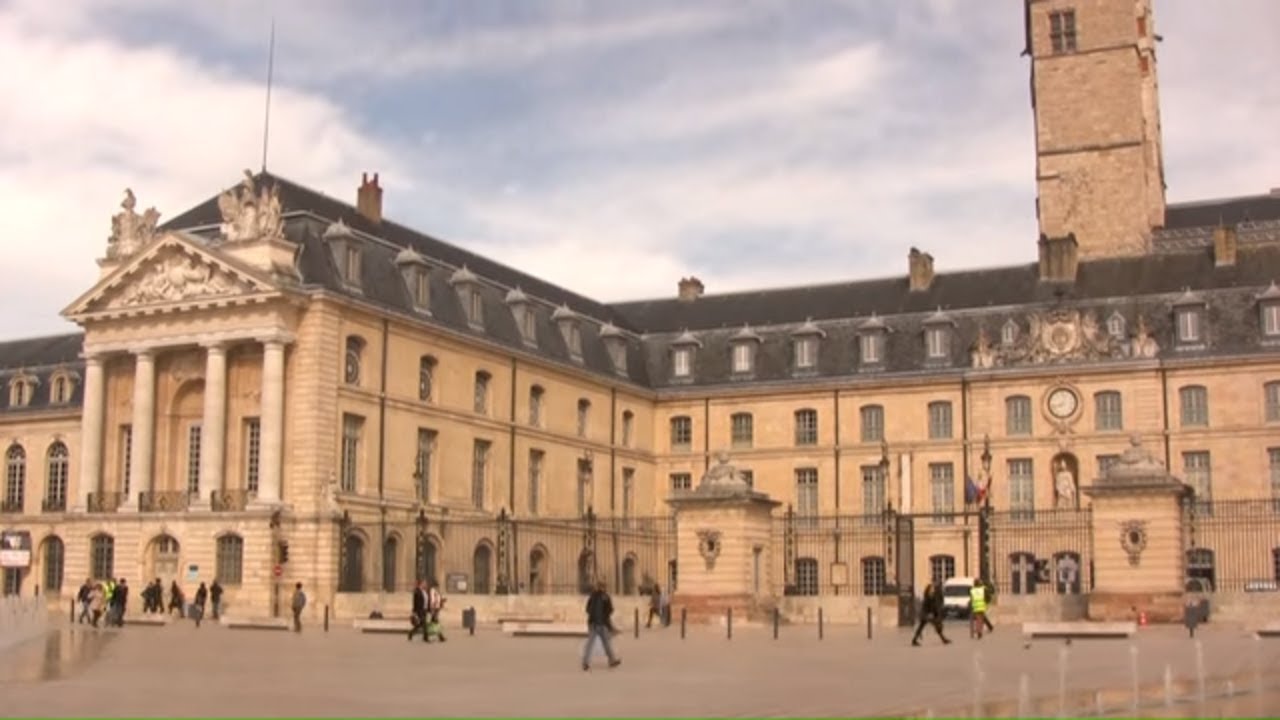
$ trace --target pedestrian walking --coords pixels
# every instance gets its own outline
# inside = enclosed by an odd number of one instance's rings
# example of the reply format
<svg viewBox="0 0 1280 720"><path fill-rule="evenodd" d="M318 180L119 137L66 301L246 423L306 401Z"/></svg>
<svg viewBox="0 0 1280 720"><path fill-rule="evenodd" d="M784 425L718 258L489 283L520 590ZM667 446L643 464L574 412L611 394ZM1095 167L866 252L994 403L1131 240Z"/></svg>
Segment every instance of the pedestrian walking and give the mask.
<svg viewBox="0 0 1280 720"><path fill-rule="evenodd" d="M203 581L196 591L191 609L191 613L197 629L200 625L203 617L208 596L208 589Z"/></svg>
<svg viewBox="0 0 1280 720"><path fill-rule="evenodd" d="M217 620L220 618L223 589L216 577L209 589L210 600L212 607L212 619Z"/></svg>
<svg viewBox="0 0 1280 720"><path fill-rule="evenodd" d="M80 588L77 594L77 599L81 605L81 610L77 623L83 624L89 621L92 616L91 607L91 594L94 588L91 579L86 579L84 583Z"/></svg>
<svg viewBox="0 0 1280 720"><path fill-rule="evenodd" d="M114 620L114 624L118 627L124 627L124 616L127 609L127 604L129 589L125 578L120 578L112 592L111 601L112 615Z"/></svg>
<svg viewBox="0 0 1280 720"><path fill-rule="evenodd" d="M107 596L105 583L98 583L91 588L89 604L91 615L91 625L97 629L99 621L103 615L106 605L106 600Z"/></svg>
<svg viewBox="0 0 1280 720"><path fill-rule="evenodd" d="M985 623L986 603L987 594L981 579L974 583L970 590L971 637L982 638Z"/></svg>
<svg viewBox="0 0 1280 720"><path fill-rule="evenodd" d="M663 596L659 585L656 582L651 589L648 613L646 624L646 629L651 628L653 620L657 616L661 627L664 625L663 619L662 606Z"/></svg>
<svg viewBox="0 0 1280 720"><path fill-rule="evenodd" d="M424 640L429 641L430 636L435 636L441 643L446 641L440 622L439 616L446 602L439 590L438 583L433 580L429 584L427 594L427 624L424 633Z"/></svg>
<svg viewBox="0 0 1280 720"><path fill-rule="evenodd" d="M982 616L982 622L987 632L994 632L994 626L991 621L990 616L990 609L993 601L994 589L991 583L986 578L981 578L978 582L982 585L983 592L985 611Z"/></svg>
<svg viewBox="0 0 1280 720"><path fill-rule="evenodd" d="M293 628L295 633L300 633L302 629L301 619L301 615L307 603L307 598L303 590L303 586L301 582L297 582L295 586L295 590L292 596L291 605L293 620Z"/></svg>
<svg viewBox="0 0 1280 720"><path fill-rule="evenodd" d="M931 582L926 585L922 596L921 607L921 615L911 643L914 646L919 646L922 633L926 625L931 624L944 644L950 644L950 640L944 636L943 629L944 597L940 587Z"/></svg>
<svg viewBox="0 0 1280 720"><path fill-rule="evenodd" d="M617 632L612 623L613 606L604 583L599 582L589 597L586 606L588 634L582 657L582 669L587 672L590 668L590 661L596 640L599 640L608 659L608 667L613 668L621 664L621 659L615 656L611 644L611 636Z"/></svg>
<svg viewBox="0 0 1280 720"><path fill-rule="evenodd" d="M168 610L171 615L174 610L177 610L180 619L185 617L185 608L184 604L185 600L184 593L178 585L175 579L171 583Z"/></svg>
<svg viewBox="0 0 1280 720"><path fill-rule="evenodd" d="M411 628L408 634L408 640L412 641L417 632L422 632L424 642L429 641L427 628L428 622L428 595L424 581L418 580L412 594Z"/></svg>

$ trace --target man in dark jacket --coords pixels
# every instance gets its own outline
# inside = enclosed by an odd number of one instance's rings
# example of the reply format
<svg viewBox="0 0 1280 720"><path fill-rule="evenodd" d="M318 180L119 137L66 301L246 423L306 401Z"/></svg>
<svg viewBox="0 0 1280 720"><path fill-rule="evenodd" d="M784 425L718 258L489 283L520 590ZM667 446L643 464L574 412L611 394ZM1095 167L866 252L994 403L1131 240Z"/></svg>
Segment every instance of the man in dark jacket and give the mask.
<svg viewBox="0 0 1280 720"><path fill-rule="evenodd" d="M126 580L124 578L120 578L111 598L111 605L113 612L114 624L120 627L124 627L124 617L127 607L128 594L129 590Z"/></svg>
<svg viewBox="0 0 1280 720"><path fill-rule="evenodd" d="M210 593L210 601L212 605L212 619L217 620L220 618L223 589L216 578L209 589ZM159 594L159 587L157 584L157 597Z"/></svg>
<svg viewBox="0 0 1280 720"><path fill-rule="evenodd" d="M588 637L583 651L582 664L583 671L590 670L590 660L596 639L598 638L608 659L609 668L617 667L622 661L614 655L611 645L610 638L615 631L612 623L613 605L603 582L599 582L589 597L586 606L588 629Z"/></svg>
<svg viewBox="0 0 1280 720"><path fill-rule="evenodd" d="M408 634L408 638L411 642L418 632L422 633L424 642L428 641L427 624L427 593L424 581L418 580L412 594L411 628Z"/></svg>
<svg viewBox="0 0 1280 720"><path fill-rule="evenodd" d="M944 644L950 644L950 640L943 635L944 595L939 586L931 582L925 588L922 598L920 619L912 641L912 646L919 646L922 632L927 624L931 624Z"/></svg>

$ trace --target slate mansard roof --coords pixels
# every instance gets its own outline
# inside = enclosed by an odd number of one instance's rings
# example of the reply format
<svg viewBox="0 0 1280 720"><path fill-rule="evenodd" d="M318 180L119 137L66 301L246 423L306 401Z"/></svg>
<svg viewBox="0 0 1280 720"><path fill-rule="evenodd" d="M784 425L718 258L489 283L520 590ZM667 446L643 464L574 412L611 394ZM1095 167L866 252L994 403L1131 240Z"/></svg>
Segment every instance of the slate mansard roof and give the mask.
<svg viewBox="0 0 1280 720"><path fill-rule="evenodd" d="M936 274L927 290L911 292L906 276L701 296L689 301L676 298L614 303L596 301L394 222L371 223L353 206L277 176L263 173L255 181L277 186L287 220L286 235L301 247L298 263L304 286L318 287L465 334L478 335L493 343L618 380L601 334L625 337L627 350L626 382L653 389L749 382L808 382L861 376L857 340L871 321L887 330L884 361L873 368L878 376L956 373L970 368L969 354L982 327L996 345L1003 326L1012 319L1025 333L1028 313L1064 308L1091 312L1100 324L1119 314L1132 336L1140 315L1161 347L1160 357L1230 356L1280 352L1280 348L1261 342L1257 296L1280 276L1280 242L1241 242L1236 264L1216 268L1211 246L1204 243L1217 225L1231 224L1272 229L1280 220L1280 194L1169 206L1167 227L1156 232L1156 250L1145 256L1081 262L1074 283L1041 282L1037 263ZM17 370L79 365L80 334L0 343L0 381ZM1173 349L1173 304L1188 287L1200 293L1208 303L1208 342L1199 350ZM361 253L361 281L356 289L346 283L324 232L339 220L353 232ZM221 219L216 196L165 222L163 230L186 230L212 240ZM430 315L418 312L396 259L413 257L408 248L428 263ZM948 362L925 361L923 326L941 309L953 329ZM461 267L476 277L483 302L483 329L471 328L452 278ZM791 368L796 329L821 329L817 368L797 377ZM698 341L692 378L676 381L672 375L672 343L687 334ZM746 378L734 376L730 368L731 344L750 335L758 343L753 372ZM530 299L536 318L536 344L524 342L507 298ZM567 314L580 319L582 358L573 358L555 319ZM48 386L43 380L36 396L48 400ZM1182 238L1160 249L1162 237Z"/></svg>
<svg viewBox="0 0 1280 720"><path fill-rule="evenodd" d="M83 333L73 333L54 336L22 339L0 342L0 413L39 411L80 406L82 399L83 362L80 357L83 343ZM34 377L36 384L34 394L29 403L19 407L10 407L9 383L18 376ZM53 404L52 399L53 376L60 371L69 372L73 379L71 396L63 404Z"/></svg>

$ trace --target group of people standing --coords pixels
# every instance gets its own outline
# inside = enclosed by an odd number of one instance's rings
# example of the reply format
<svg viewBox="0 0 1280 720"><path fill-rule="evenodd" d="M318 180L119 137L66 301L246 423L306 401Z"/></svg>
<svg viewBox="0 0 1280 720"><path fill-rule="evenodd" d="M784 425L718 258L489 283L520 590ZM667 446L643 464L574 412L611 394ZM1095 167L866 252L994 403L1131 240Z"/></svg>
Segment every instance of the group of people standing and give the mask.
<svg viewBox="0 0 1280 720"><path fill-rule="evenodd" d="M411 642L417 633L421 633L424 642L429 642L433 636L441 642L446 642L439 621L439 614L443 607L445 602L435 581L428 583L420 579L416 584L412 597L411 628L408 634L408 638Z"/></svg>
<svg viewBox="0 0 1280 720"><path fill-rule="evenodd" d="M943 631L943 622L945 618L945 601L942 587L931 581L926 587L922 595L920 619L912 639L912 646L919 646L922 633L926 625L932 625L944 644L951 644ZM984 630L994 632L994 627L987 614L992 595L992 586L984 579L976 579L970 589L968 608L970 616L970 636L979 639L983 638Z"/></svg>
<svg viewBox="0 0 1280 720"><path fill-rule="evenodd" d="M109 579L97 583L88 578L80 588L77 595L81 610L78 620L79 624L89 623L96 628L101 620L107 627L114 626L123 627L123 618L127 607L128 585L123 577L117 581Z"/></svg>
<svg viewBox="0 0 1280 720"><path fill-rule="evenodd" d="M160 578L156 578L140 593L144 603L143 612L147 614L168 612L170 614L177 612L179 618L192 617L198 625L203 616L206 605L212 602L212 619L220 618L223 592L223 588L216 580L209 586L202 582L195 593L192 604L187 606L185 593L175 580L171 584L169 590L169 601L166 609L163 588Z"/></svg>

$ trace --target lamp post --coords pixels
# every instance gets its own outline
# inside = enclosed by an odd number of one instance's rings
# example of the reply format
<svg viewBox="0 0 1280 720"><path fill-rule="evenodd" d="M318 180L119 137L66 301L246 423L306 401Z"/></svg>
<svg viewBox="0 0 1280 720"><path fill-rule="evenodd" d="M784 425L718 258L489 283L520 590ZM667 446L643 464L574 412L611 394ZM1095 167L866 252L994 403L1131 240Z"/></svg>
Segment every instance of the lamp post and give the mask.
<svg viewBox="0 0 1280 720"><path fill-rule="evenodd" d="M990 450L990 442L989 435L984 435L983 451L980 457L983 471L983 478L986 485L985 490L990 488L991 474L992 456ZM990 498L989 493L984 493L983 500L983 506L990 509Z"/></svg>
<svg viewBox="0 0 1280 720"><path fill-rule="evenodd" d="M424 509L420 508L415 520L416 530L416 580L429 580L428 573L426 552L428 541L428 530L429 522Z"/></svg>
<svg viewBox="0 0 1280 720"><path fill-rule="evenodd" d="M992 457L990 450L990 444L989 435L984 435L983 451L980 457L983 470L984 489L982 506L979 511L979 565L980 577L985 581L990 581L991 575L991 513L990 492Z"/></svg>
<svg viewBox="0 0 1280 720"><path fill-rule="evenodd" d="M348 573L349 575L347 546L350 532L351 518L349 511L344 509L339 522L338 566L339 570L338 577L338 584L339 590L349 590Z"/></svg>

